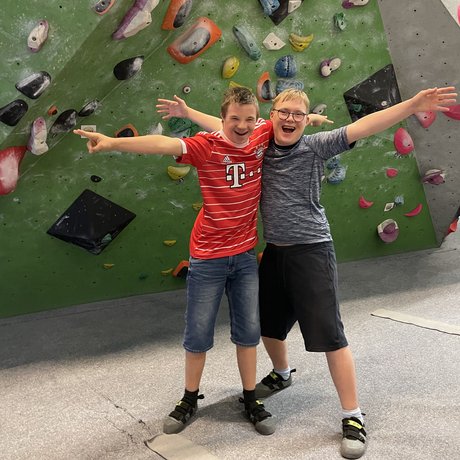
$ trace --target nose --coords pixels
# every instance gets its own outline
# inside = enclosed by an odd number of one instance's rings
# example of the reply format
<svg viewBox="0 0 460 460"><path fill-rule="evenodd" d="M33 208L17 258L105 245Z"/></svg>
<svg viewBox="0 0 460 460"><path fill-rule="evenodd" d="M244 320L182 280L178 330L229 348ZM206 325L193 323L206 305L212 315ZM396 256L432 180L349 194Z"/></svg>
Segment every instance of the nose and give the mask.
<svg viewBox="0 0 460 460"><path fill-rule="evenodd" d="M290 116L292 118L292 122L293 120L295 123L294 114L290 112L288 112L288 116L287 116L286 120L289 120Z"/></svg>

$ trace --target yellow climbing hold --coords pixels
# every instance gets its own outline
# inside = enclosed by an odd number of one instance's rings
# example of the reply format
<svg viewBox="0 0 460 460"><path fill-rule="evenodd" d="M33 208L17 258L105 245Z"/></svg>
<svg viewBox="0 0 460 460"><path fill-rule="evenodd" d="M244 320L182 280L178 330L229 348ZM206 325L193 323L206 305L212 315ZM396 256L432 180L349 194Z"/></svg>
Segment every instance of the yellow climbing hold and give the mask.
<svg viewBox="0 0 460 460"><path fill-rule="evenodd" d="M292 33L289 36L289 41L291 45L294 50L300 52L307 48L311 43L313 40L314 36L315 35L311 34L307 36L302 36Z"/></svg>
<svg viewBox="0 0 460 460"><path fill-rule="evenodd" d="M104 263L103 265L104 269L109 269L113 268L115 264L111 263Z"/></svg>
<svg viewBox="0 0 460 460"><path fill-rule="evenodd" d="M175 243L176 245L177 240L164 240L163 243L165 246L169 246L170 247L174 245Z"/></svg>
<svg viewBox="0 0 460 460"><path fill-rule="evenodd" d="M168 268L170 269L163 270L161 271L161 275L166 276L172 273L173 269L174 268Z"/></svg>
<svg viewBox="0 0 460 460"><path fill-rule="evenodd" d="M190 172L190 166L183 167L169 166L168 165L167 172L168 174L171 179L176 180L182 179L184 177Z"/></svg>
<svg viewBox="0 0 460 460"><path fill-rule="evenodd" d="M196 211L198 211L202 208L203 204L203 202L197 202L192 204L192 208Z"/></svg>
<svg viewBox="0 0 460 460"><path fill-rule="evenodd" d="M239 60L236 56L231 56L225 60L222 70L222 77L227 79L232 77L237 71L239 67Z"/></svg>

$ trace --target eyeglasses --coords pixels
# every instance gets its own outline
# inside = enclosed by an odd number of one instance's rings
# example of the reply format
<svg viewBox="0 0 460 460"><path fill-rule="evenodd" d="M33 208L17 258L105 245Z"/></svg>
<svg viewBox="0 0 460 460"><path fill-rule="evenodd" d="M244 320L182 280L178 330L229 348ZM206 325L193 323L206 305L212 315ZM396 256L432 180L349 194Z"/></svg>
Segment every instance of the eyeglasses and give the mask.
<svg viewBox="0 0 460 460"><path fill-rule="evenodd" d="M272 110L277 112L280 120L287 120L291 114L293 119L296 122L300 122L304 120L305 116L309 115L308 114L301 112L290 112L286 110L280 109L282 110L276 109L272 109Z"/></svg>

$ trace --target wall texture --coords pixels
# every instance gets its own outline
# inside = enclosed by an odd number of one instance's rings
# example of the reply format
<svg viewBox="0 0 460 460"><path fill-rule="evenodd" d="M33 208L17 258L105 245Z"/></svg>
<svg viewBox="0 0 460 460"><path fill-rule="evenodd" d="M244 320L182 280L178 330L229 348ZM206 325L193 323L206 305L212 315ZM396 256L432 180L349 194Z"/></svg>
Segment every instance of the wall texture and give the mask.
<svg viewBox="0 0 460 460"><path fill-rule="evenodd" d="M396 9L408 21L403 31L392 29L392 0L344 10L339 0L320 2L307 0L278 25L265 15L258 1L227 0L225 10L212 0L195 1L184 26L168 32L160 28L170 2L162 0L152 12L152 23L134 36L116 42L110 37L135 2L118 0L105 15L97 15L92 9L96 1L75 2L32 0L25 7L12 0L4 0L0 29L0 56L4 64L0 86L0 108L17 99L25 99L30 109L14 128L0 122L0 151L27 144L33 120L43 115L49 130L59 114L68 109L78 110L95 98L102 103L93 115L77 118L77 125L95 125L99 131L111 135L130 122L140 134L151 133L161 123L165 133L172 132L155 112L156 98L180 94L190 105L217 115L222 93L230 83L220 75L224 59L236 55L241 65L231 81L256 89L258 78L267 70L275 86L274 64L280 57L293 54L299 70L295 78L303 83L313 105L326 103L328 116L340 127L351 120L342 94L392 62L379 8L384 16L402 94L406 97L426 86L455 82L456 76L444 73L441 83L435 66L419 65L431 72L429 79L408 78L397 50L406 48L406 38L395 40L395 33L413 36L422 20L416 11ZM196 215L195 204L201 202L194 171L180 181L173 181L165 171L174 162L169 158L113 153L88 156L83 140L66 132L48 136L49 151L38 157L27 151L19 167L19 176L15 190L0 197L0 317L101 300L183 287L183 280L172 277L168 272L188 256L188 236ZM396 156L393 141L395 128L359 143L351 154L342 155L341 162L346 168L346 178L339 184L324 183L323 199L330 221L340 261L425 249L438 245L459 196L454 186L454 174L448 174L448 183L423 190L419 168L434 167L440 162L428 163L429 154L435 148L443 167L454 169L454 145L447 143L454 123L441 115L427 132L410 119L407 126L415 140L416 151L406 156ZM47 230L84 189L89 189L136 213L136 217L98 256L46 234ZM223 32L218 42L189 64L178 64L165 49L200 17L211 18ZM16 91L15 84L37 71L48 71L53 81L40 97L33 100ZM233 25L243 25L251 31L261 51L261 59L251 60L232 34ZM49 37L38 53L27 50L27 36L41 18L50 23ZM141 70L130 79L119 81L112 72L119 61L141 55L145 57ZM377 237L376 226L386 218L397 219L401 232L396 242L386 245ZM291 49L288 34L315 35L312 44L301 53ZM320 77L319 62L334 57L340 57L343 65L328 78ZM261 43L271 31L287 44L278 51L268 51ZM334 14L344 12L348 26L341 32L334 24ZM396 196L402 196L405 203L385 213L384 203L393 202ZM371 208L362 209L357 205L360 195L375 202ZM424 207L418 216L410 218L403 215L420 203ZM392 180L385 175L387 168L396 168L400 174ZM442 70L454 72L455 63L447 58ZM268 116L270 103L261 103L262 116ZM428 210L424 192L435 195ZM450 19L453 31L459 29L443 9L442 19ZM416 56L405 52L406 61L417 63ZM56 115L47 114L53 104L59 109ZM164 240L177 240L173 246L165 246ZM186 94L181 91L185 84L192 90ZM98 183L90 179L95 175L103 179ZM442 5L432 13L439 14ZM440 48L447 53L448 45Z"/></svg>

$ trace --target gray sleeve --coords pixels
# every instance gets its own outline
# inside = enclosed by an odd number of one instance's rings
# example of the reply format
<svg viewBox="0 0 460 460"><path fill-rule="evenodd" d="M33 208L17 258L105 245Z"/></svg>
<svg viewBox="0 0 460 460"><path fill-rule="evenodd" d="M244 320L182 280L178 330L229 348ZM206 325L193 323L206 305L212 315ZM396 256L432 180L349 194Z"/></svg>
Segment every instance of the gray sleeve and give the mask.
<svg viewBox="0 0 460 460"><path fill-rule="evenodd" d="M325 160L348 150L354 146L347 143L346 126L329 131L322 131L307 137L313 151L320 157Z"/></svg>

